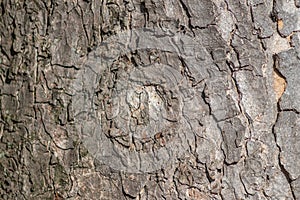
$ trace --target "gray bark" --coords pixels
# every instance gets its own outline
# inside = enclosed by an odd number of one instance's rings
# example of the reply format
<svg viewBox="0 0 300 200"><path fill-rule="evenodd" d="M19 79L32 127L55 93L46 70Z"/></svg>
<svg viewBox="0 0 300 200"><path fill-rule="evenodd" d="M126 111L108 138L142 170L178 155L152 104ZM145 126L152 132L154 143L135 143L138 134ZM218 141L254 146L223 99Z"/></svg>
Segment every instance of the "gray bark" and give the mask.
<svg viewBox="0 0 300 200"><path fill-rule="evenodd" d="M48 0L34 1L0 0L0 173L0 199L218 199L300 199L300 92L300 56L300 0L209 0L203 1L187 0L94 0L52 1Z"/></svg>

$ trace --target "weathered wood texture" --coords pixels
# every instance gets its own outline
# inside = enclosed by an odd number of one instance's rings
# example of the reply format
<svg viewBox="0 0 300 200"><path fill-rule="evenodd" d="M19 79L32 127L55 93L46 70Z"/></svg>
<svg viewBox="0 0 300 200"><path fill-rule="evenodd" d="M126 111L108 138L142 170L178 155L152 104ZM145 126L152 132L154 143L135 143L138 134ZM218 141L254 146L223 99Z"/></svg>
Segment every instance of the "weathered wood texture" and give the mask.
<svg viewBox="0 0 300 200"><path fill-rule="evenodd" d="M0 0L0 199L186 199L300 199L300 54L300 0L69 0Z"/></svg>

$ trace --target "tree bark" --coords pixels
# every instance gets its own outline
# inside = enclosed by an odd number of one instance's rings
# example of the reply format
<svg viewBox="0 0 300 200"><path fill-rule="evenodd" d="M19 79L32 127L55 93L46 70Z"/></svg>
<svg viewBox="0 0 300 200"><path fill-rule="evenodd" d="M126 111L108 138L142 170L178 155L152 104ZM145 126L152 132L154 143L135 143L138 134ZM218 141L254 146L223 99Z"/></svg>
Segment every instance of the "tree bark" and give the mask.
<svg viewBox="0 0 300 200"><path fill-rule="evenodd" d="M300 0L205 0L83 0L58 1L46 0L34 1L0 0L0 106L0 199L218 199L300 199L300 112L300 64L299 60L300 30Z"/></svg>

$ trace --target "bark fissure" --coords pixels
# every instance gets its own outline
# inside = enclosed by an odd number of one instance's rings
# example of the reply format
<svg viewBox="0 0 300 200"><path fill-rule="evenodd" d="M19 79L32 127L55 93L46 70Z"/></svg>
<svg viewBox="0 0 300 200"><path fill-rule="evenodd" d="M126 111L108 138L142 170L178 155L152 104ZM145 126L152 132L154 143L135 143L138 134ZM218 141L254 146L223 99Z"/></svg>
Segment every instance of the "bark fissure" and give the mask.
<svg viewBox="0 0 300 200"><path fill-rule="evenodd" d="M300 101L299 61L300 27L298 22L300 5L299 1L221 0L198 1L194 0L152 0L62 1L28 1L5 0L0 3L0 199L206 199L266 199L270 198L291 199L300 199L299 141Z"/></svg>

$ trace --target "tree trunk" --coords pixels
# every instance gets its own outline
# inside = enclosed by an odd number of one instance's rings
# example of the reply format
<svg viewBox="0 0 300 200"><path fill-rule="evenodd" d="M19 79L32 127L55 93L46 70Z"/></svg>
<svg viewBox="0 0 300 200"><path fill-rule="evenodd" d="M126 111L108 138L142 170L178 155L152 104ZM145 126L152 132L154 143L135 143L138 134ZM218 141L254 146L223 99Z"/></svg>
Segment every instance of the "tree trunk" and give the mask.
<svg viewBox="0 0 300 200"><path fill-rule="evenodd" d="M52 1L48 0L34 1L0 0L0 37L0 106L0 199L208 199L300 199L300 82L300 50L300 0L276 0L272 1L254 0L89 0Z"/></svg>

